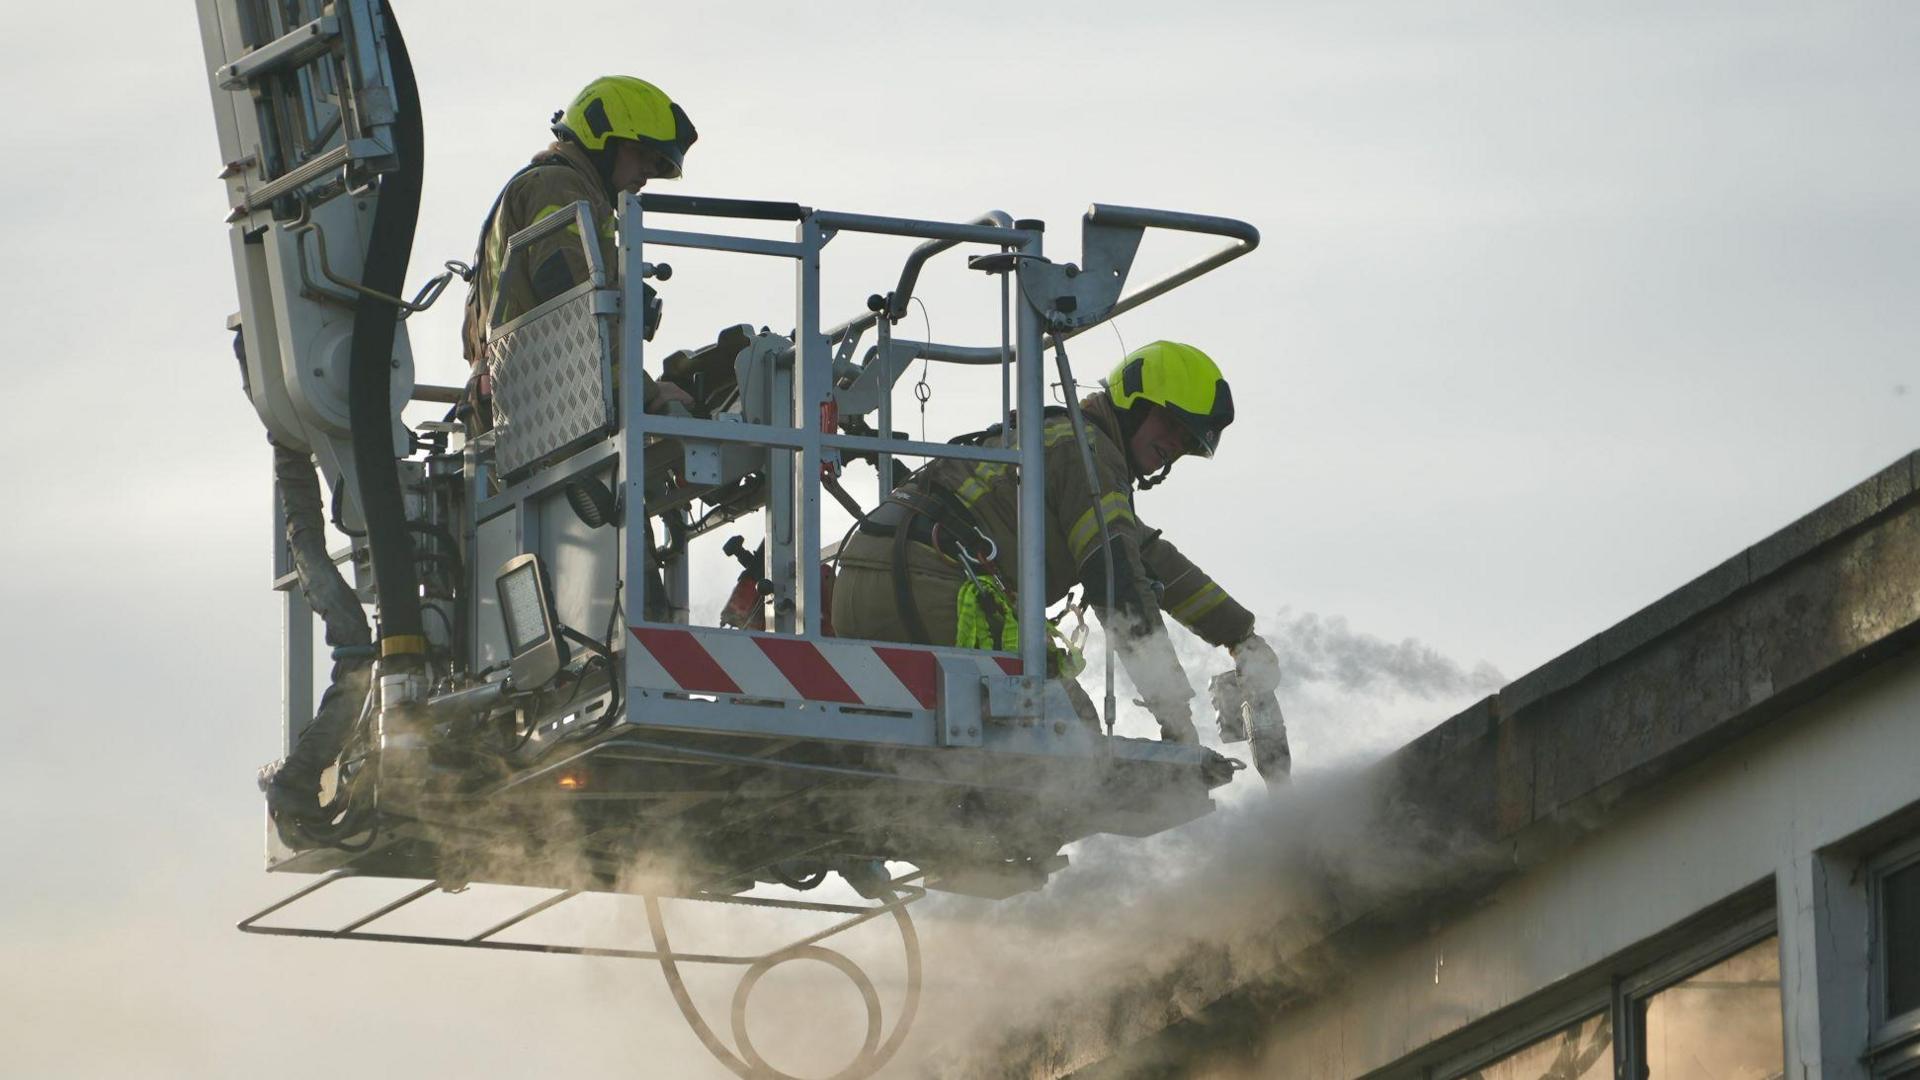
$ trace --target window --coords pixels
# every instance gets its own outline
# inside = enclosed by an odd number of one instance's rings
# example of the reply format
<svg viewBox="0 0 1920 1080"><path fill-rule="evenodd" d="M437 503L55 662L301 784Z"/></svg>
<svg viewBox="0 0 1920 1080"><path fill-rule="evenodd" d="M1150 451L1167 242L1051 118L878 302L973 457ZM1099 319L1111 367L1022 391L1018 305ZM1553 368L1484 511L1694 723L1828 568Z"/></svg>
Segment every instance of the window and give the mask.
<svg viewBox="0 0 1920 1080"><path fill-rule="evenodd" d="M1621 983L1616 1004L1619 1076L1636 1080L1769 1080L1785 1073L1784 1008L1780 976L1780 943L1771 908L1748 916L1669 954Z"/></svg>
<svg viewBox="0 0 1920 1080"><path fill-rule="evenodd" d="M1430 1058L1423 1075L1431 1080L1779 1080L1786 1069L1780 947L1770 881L1730 898L1724 905L1635 948L1609 965L1575 977L1552 995L1520 1002L1506 1015L1490 1017L1444 1050L1465 1045L1451 1056ZM1920 1080L1920 1038L1916 1038L1913 1057L1882 1058L1875 1080ZM1920 849L1914 850L1913 865L1920 867Z"/></svg>
<svg viewBox="0 0 1920 1080"><path fill-rule="evenodd" d="M1458 1080L1605 1080L1613 1074L1612 1029L1608 1014L1602 1012L1538 1040L1488 1065L1460 1076Z"/></svg>
<svg viewBox="0 0 1920 1080"><path fill-rule="evenodd" d="M1920 843L1910 843L1870 861L1868 877L1871 908L1872 968L1872 1027L1868 1048L1878 1077L1920 1079L1920 976Z"/></svg>
<svg viewBox="0 0 1920 1080"><path fill-rule="evenodd" d="M1884 945L1879 959L1885 976L1885 1019L1895 1019L1920 1009L1920 859L1881 877L1878 883L1878 919Z"/></svg>
<svg viewBox="0 0 1920 1080"><path fill-rule="evenodd" d="M1783 1030L1778 938L1770 936L1651 994L1637 1003L1642 1060L1637 1075L1653 1080L1716 1080L1723 1077L1773 1077L1784 1072Z"/></svg>

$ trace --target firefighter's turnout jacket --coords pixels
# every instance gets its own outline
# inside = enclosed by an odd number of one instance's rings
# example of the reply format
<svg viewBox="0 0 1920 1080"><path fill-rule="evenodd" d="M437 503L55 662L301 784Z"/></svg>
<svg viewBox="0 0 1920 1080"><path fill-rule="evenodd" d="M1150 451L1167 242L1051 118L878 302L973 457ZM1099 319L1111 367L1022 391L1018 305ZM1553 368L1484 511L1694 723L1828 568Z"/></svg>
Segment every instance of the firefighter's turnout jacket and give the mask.
<svg viewBox="0 0 1920 1080"><path fill-rule="evenodd" d="M590 277L576 224L548 234L522 249L510 272L502 277L509 237L553 213L570 213L574 202L588 201L610 287L618 281L615 208L587 152L571 142L557 141L538 154L503 188L481 232L474 276L463 320L463 354L478 375L484 370L484 346L490 326L509 321ZM649 378L645 398L649 410L656 405L657 391Z"/></svg>
<svg viewBox="0 0 1920 1080"><path fill-rule="evenodd" d="M1091 487L1068 415L1054 410L1044 420L1046 515L1044 600L1051 606L1080 583L1114 637L1126 669L1164 727L1178 726L1192 692L1164 630L1164 612L1214 646L1232 647L1253 634L1254 616L1135 513L1132 476L1125 454L1120 425L1105 391L1088 396L1082 403L1099 483ZM881 528L857 528L840 555L831 619L839 636L948 645L955 644L959 590L967 581L966 569L948 553L956 523L922 515L887 514L885 505L871 517ZM997 548L997 566L1009 594L1018 587L1018 489L1015 469L1008 464L939 460L921 471L895 494L917 504L956 508ZM1105 510L1115 565L1115 597L1104 603L1105 573L1097 504ZM914 634L895 579L895 550L904 551L904 584L925 634ZM889 520L914 531L904 546L883 532ZM1017 430L990 436L984 445L1018 447ZM940 523L948 536L931 536L932 523Z"/></svg>

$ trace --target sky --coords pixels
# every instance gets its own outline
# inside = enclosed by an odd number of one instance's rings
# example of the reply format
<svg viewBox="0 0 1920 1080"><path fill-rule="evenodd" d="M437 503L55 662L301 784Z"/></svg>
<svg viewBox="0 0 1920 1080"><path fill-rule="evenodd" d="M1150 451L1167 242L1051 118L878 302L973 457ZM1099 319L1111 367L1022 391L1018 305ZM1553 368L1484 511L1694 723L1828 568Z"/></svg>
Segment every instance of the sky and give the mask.
<svg viewBox="0 0 1920 1080"><path fill-rule="evenodd" d="M1201 345L1231 378L1240 416L1212 462L1183 463L1139 508L1290 643L1330 626L1377 658L1426 657L1460 677L1357 685L1302 666L1286 693L1302 771L1385 752L1499 685L1576 645L1915 448L1920 417L1920 169L1920 7L1888 3L1110 3L1101 5L689 4L396 0L421 83L429 163L411 280L471 251L478 223L504 179L547 140L546 118L594 74L628 71L667 87L700 127L679 192L791 200L822 208L963 220L991 207L1047 221L1050 254L1078 258L1077 216L1093 200L1231 215L1262 230L1253 255L1072 343L1083 378L1156 337ZM717 1075L646 966L249 938L230 925L295 884L263 873L255 767L278 754L279 620L269 581L269 449L240 388L223 323L235 304L204 59L194 19L181 5L31 5L0 44L0 228L7 321L0 564L0 715L10 739L0 762L0 1072L28 1076L323 1076L361 1047L360 1076L522 1075L563 1062L572 1075ZM791 324L789 273L677 255L659 345L696 345L729 323ZM953 261L923 278L924 323L944 341L990 342L995 295ZM906 247L843 237L828 251L826 302L842 318L890 284ZM998 390L936 367L927 422L934 438L982 426ZM410 324L422 381L458 382L457 294ZM1169 269L1198 247L1150 236L1135 275Z"/></svg>

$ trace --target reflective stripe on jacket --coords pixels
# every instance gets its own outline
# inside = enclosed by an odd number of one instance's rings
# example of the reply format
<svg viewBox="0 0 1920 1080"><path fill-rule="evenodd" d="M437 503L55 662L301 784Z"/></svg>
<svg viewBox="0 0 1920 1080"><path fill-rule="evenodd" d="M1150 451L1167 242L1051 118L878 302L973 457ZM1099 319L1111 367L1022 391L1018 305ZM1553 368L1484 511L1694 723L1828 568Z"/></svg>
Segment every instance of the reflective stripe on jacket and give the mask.
<svg viewBox="0 0 1920 1080"><path fill-rule="evenodd" d="M1161 584L1160 604L1165 614L1179 622L1209 644L1219 647L1235 646L1253 634L1254 616L1164 537L1156 534L1148 541L1143 552L1149 573Z"/></svg>
<svg viewBox="0 0 1920 1080"><path fill-rule="evenodd" d="M501 193L483 233L463 323L463 354L471 365L482 362L489 327L521 316L549 297L589 278L589 268L576 224L549 234L522 248L509 273L501 278L509 238L552 213L570 213L574 203L588 201L603 265L611 287L619 281L615 210L587 153L571 142L556 141L509 181ZM649 379L645 397L651 409L657 396Z"/></svg>
<svg viewBox="0 0 1920 1080"><path fill-rule="evenodd" d="M1141 625L1127 627L1115 637L1130 676L1149 701L1157 705L1185 700L1192 693L1164 631L1162 609L1214 645L1234 645L1252 632L1253 617L1175 548L1140 521L1132 501L1133 483L1110 402L1102 391L1083 400L1097 483L1090 484L1069 417L1056 415L1045 419L1045 603L1052 605L1089 574L1089 562L1101 551L1100 508L1115 552L1116 596L1133 598ZM921 492L936 486L952 494L999 550L998 571L1009 588L1018 588L1018 485L1010 465L940 460L908 486ZM837 630L849 636L905 640L905 632L894 617L890 578L875 571L886 565L886 542L857 533L842 557L843 568L852 570L837 587L834 614ZM950 569L951 583L938 616L952 619L951 597L965 577L958 565L915 543L917 583L939 569ZM1017 447L1016 431L989 439L987 445ZM1112 612L1100 613L1110 629Z"/></svg>
<svg viewBox="0 0 1920 1080"><path fill-rule="evenodd" d="M1253 615L1175 547L1140 520L1133 502L1133 479L1122 447L1119 422L1105 392L1089 394L1082 403L1099 484L1097 503L1105 513L1109 533L1124 554L1115 567L1138 567L1138 580L1119 583L1118 594L1127 596L1130 584L1147 598L1149 607L1173 617L1212 645L1235 645L1253 631ZM1095 489L1090 486L1069 416L1048 416L1044 430L1047 517L1046 604L1054 604L1082 579L1084 565L1099 549L1101 537ZM953 493L1000 549L1000 569L1011 585L1017 569L1018 488L1011 465L941 461L927 471L931 482ZM1017 432L989 440L991 445L1017 447Z"/></svg>

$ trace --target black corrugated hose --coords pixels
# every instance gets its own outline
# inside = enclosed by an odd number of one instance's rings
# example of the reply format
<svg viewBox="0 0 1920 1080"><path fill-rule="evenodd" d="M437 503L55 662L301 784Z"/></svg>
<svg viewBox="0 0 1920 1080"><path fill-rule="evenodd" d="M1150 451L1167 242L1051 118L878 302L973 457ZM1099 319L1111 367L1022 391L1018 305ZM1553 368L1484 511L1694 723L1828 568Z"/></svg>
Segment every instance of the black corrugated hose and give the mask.
<svg viewBox="0 0 1920 1080"><path fill-rule="evenodd" d="M362 293L356 303L350 355L349 420L360 508L364 516L379 604L379 631L382 641L408 639L395 649L396 657L423 652L423 624L412 539L408 531L393 438L393 417L390 410L393 348L399 311L393 303ZM417 86L404 40L388 3L379 7L388 43L397 116L393 128L397 166L382 176L362 278L365 289L390 297L402 294L418 215L422 184L423 134Z"/></svg>

